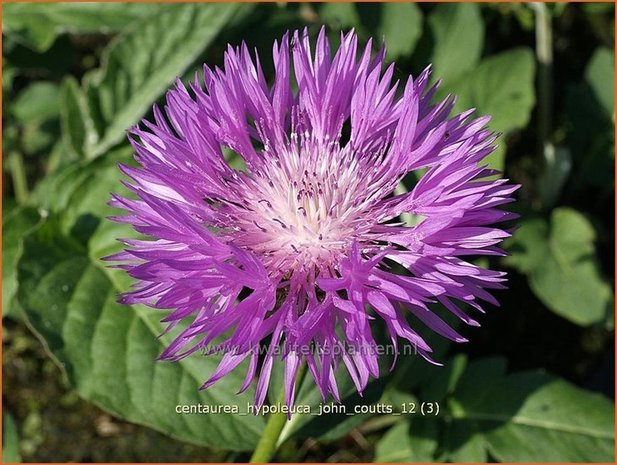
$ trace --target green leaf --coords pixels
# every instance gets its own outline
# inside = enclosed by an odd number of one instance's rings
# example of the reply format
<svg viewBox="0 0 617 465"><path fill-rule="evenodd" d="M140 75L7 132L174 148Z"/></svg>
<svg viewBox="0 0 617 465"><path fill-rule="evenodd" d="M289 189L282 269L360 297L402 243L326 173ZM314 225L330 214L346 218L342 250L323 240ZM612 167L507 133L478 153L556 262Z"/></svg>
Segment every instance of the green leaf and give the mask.
<svg viewBox="0 0 617 465"><path fill-rule="evenodd" d="M506 261L528 275L531 288L547 307L556 313L579 325L587 325L602 322L611 308L612 294L611 287L601 274L594 247L595 233L592 225L583 215L572 209L566 208L558 208L552 212L550 225L540 218L523 220L520 228L508 244L512 255Z"/></svg>
<svg viewBox="0 0 617 465"><path fill-rule="evenodd" d="M382 401L393 406L401 416L403 426L398 424L391 428L377 444L375 462L434 462L437 449L439 433L437 428L438 424L433 418L421 418L420 403L417 399L410 399L417 407L415 414L409 413L410 409L402 410L400 406L407 403L401 399L407 394L399 391L400 384L395 377L395 382L391 383ZM460 355L455 357L443 367L438 367L425 363L420 366L421 370L412 370L420 378L417 385L421 398L434 403L440 403L453 392L467 365L467 360L465 356Z"/></svg>
<svg viewBox="0 0 617 465"><path fill-rule="evenodd" d="M58 35L64 33L90 33L95 32L108 33L120 30L140 18L156 14L162 7L158 4L92 3L57 3L53 4L33 3L6 4L3 13L3 31L16 37L19 41L37 51L43 52L49 49Z"/></svg>
<svg viewBox="0 0 617 465"><path fill-rule="evenodd" d="M8 316L17 317L19 312L15 309L17 304L13 299L17 289L17 263L23 251L23 240L26 235L37 226L40 220L40 216L36 209L31 207L21 208L13 209L3 220L2 255L2 311L3 317Z"/></svg>
<svg viewBox="0 0 617 465"><path fill-rule="evenodd" d="M17 428L11 416L6 411L3 413L2 432L2 463L17 463L22 461L19 453L19 440Z"/></svg>
<svg viewBox="0 0 617 465"><path fill-rule="evenodd" d="M106 216L119 213L118 211L108 206L107 202L111 197L111 192L127 195L129 191L119 182L124 178L117 166L119 162L131 165L136 165L131 156L131 147L124 146L110 151L107 156L84 164L77 170L67 170L69 174L63 181L59 187L64 195L65 203L61 210L55 209L56 212L62 212L62 218L65 232L79 221L80 217L87 216L93 216L102 219ZM108 225L115 227L120 227L116 223L109 221L101 221L102 226ZM126 227L126 234L131 234L131 230Z"/></svg>
<svg viewBox="0 0 617 465"><path fill-rule="evenodd" d="M446 452L446 456L453 462L466 462L487 463L487 444L486 440L475 428L464 422L454 422L445 430L443 442L448 445L449 450Z"/></svg>
<svg viewBox="0 0 617 465"><path fill-rule="evenodd" d="M525 48L514 48L485 59L474 69L463 77L456 85L448 86L447 90L453 90L458 98L455 110L460 111L475 107L478 115L491 115L492 119L488 126L494 131L506 134L517 129L521 129L528 124L535 101L534 83L535 69L535 63L532 51ZM491 167L502 170L504 163L505 150L500 148L487 158ZM504 145L503 139L499 144Z"/></svg>
<svg viewBox="0 0 617 465"><path fill-rule="evenodd" d="M333 29L344 29L355 28L359 36L364 39L371 37L377 40L377 46L383 38L387 46L389 60L411 55L422 33L423 24L421 11L415 3L369 3L359 4L344 2L329 3L325 2L319 6L319 18Z"/></svg>
<svg viewBox="0 0 617 465"><path fill-rule="evenodd" d="M375 449L374 462L386 463L387 462L412 462L413 453L409 436L409 423L405 421L398 423L389 429L377 443Z"/></svg>
<svg viewBox="0 0 617 465"><path fill-rule="evenodd" d="M64 81L61 88L61 104L60 108L62 136L64 145L67 152L74 158L84 158L88 146L94 145L98 138L94 127L94 123L83 92L76 80L71 76L67 76Z"/></svg>
<svg viewBox="0 0 617 465"><path fill-rule="evenodd" d="M434 78L443 79L446 85L451 85L467 72L472 70L476 67L482 52L484 40L484 26L478 5L473 3L459 3L455 4L438 4L429 15L428 21L433 37L434 44L431 61L434 67Z"/></svg>
<svg viewBox="0 0 617 465"><path fill-rule="evenodd" d="M606 47L598 47L594 53L585 71L585 78L593 90L595 95L599 102L609 115L613 115L614 109L614 53Z"/></svg>
<svg viewBox="0 0 617 465"><path fill-rule="evenodd" d="M409 414L402 424L411 424L406 438L405 427L398 424L388 431L377 447L376 461L436 461L486 462L489 455L502 462L612 462L614 453L614 405L604 396L581 389L552 375L532 371L506 374L505 358L488 358L471 363L456 383L456 387L440 405L440 413L436 416L424 416ZM423 394L419 401L435 402L430 391ZM417 456L412 455L415 444ZM439 447L435 445L439 437Z"/></svg>
<svg viewBox="0 0 617 465"><path fill-rule="evenodd" d="M171 340L170 334L157 339L164 327L158 322L163 314L141 306L129 306L116 303L117 292L126 290L129 279L122 271L105 268L99 260L99 248L91 244L90 253L85 245L90 232L88 221L78 221L72 229L73 236L65 235L54 215L26 239L19 264L19 299L30 324L63 368L81 396L120 418L148 426L182 440L219 449L248 450L253 449L263 428L263 419L257 416L232 414L177 414L176 405L237 406L244 413L255 392L234 395L244 379L240 369L222 379L214 388L198 391L199 386L213 371L219 358L196 355L176 363L158 362L154 359ZM99 234L95 241L110 244L115 236Z"/></svg>
<svg viewBox="0 0 617 465"><path fill-rule="evenodd" d="M114 40L103 53L101 68L86 77L86 91L92 113L96 117L100 140L87 148L88 156L94 157L102 154L125 137L125 131L139 120L173 81L185 71L212 41L232 18L243 10L253 6L246 4L230 4L218 3L203 4L187 3L167 6L158 14L148 18Z"/></svg>
<svg viewBox="0 0 617 465"><path fill-rule="evenodd" d="M433 462L435 453L438 445L437 439L436 422L420 417L416 417L411 420L407 419L398 423L387 431L385 435L377 442L375 452L374 462L403 462L407 463L422 462Z"/></svg>
<svg viewBox="0 0 617 465"><path fill-rule="evenodd" d="M51 128L46 125L35 122L23 126L20 136L21 145L24 154L31 155L46 152L52 145L58 134Z"/></svg>
<svg viewBox="0 0 617 465"><path fill-rule="evenodd" d="M387 45L389 58L394 60L402 56L409 56L413 51L422 33L422 13L419 8L415 3L383 3L381 12L380 25L378 32L378 36L383 36Z"/></svg>
<svg viewBox="0 0 617 465"><path fill-rule="evenodd" d="M614 405L603 396L580 389L569 383L547 374L536 372L522 372L500 377L493 360L476 362L461 381L466 387L455 393L456 410L452 414L453 423L463 422L467 431L482 435L491 454L500 461L509 462L533 461L554 462L593 462L612 461L614 452Z"/></svg>
<svg viewBox="0 0 617 465"><path fill-rule="evenodd" d="M156 362L155 358L169 342L174 332L157 340L164 327L158 322L166 313L140 306L129 306L116 303L116 293L128 290L131 279L122 271L104 267L99 258L121 250L117 237L136 237L129 226L105 220L104 216L116 211L106 205L110 192L127 193L119 182L122 176L116 165L118 161L128 162L130 151L124 147L89 162L82 161L61 169L42 190L37 192L36 199L52 199L46 206L50 208L49 219L27 239L19 266L21 287L19 299L30 324L45 342L53 355L64 368L79 394L120 418L146 425L182 440L219 449L249 450L254 447L263 427L263 417L232 414L177 414L174 406L200 404L209 406L238 405L241 412L245 412L254 395L253 389L239 396L235 395L243 380L243 367L239 368L215 386L201 392L197 389L213 371L221 357L203 357L197 354L178 363Z"/></svg>
<svg viewBox="0 0 617 465"><path fill-rule="evenodd" d="M374 462L435 462L434 456L438 445L436 423L430 419L421 418L409 412L419 412L420 404L417 398L408 393L401 392L389 385L389 388L379 402L393 407L393 416L385 415L375 418L376 423L380 420L394 420L395 424L385 433L375 446Z"/></svg>
<svg viewBox="0 0 617 465"><path fill-rule="evenodd" d="M320 5L319 14L321 20L332 27L339 28L344 28L357 27L361 25L361 21L355 3L345 2L325 2Z"/></svg>
<svg viewBox="0 0 617 465"><path fill-rule="evenodd" d="M37 81L27 87L17 95L15 99L11 105L12 113L21 124L25 123L45 121L58 117L59 113L59 89L57 84L51 82Z"/></svg>
<svg viewBox="0 0 617 465"><path fill-rule="evenodd" d="M7 8L8 11L4 12L3 19L3 31L15 38L19 42L32 49L38 52L43 52L48 50L53 44L57 35L52 24L40 20L40 18L30 16L20 17L12 14L11 8Z"/></svg>
<svg viewBox="0 0 617 465"><path fill-rule="evenodd" d="M535 101L534 85L535 67L533 52L526 48L515 48L489 57L483 60L466 80L467 84L458 95L460 100L459 104L465 108L476 107L480 113L492 115L491 125L496 130L508 132L514 129L525 127L529 121Z"/></svg>

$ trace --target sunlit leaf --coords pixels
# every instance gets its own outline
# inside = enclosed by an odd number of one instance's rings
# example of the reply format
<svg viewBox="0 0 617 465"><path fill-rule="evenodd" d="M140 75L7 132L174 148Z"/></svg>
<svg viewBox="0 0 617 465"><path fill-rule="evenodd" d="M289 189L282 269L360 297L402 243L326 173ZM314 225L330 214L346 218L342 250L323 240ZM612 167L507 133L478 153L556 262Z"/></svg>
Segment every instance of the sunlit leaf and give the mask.
<svg viewBox="0 0 617 465"><path fill-rule="evenodd" d="M66 33L87 33L98 32L107 33L121 30L136 20L140 18L155 14L162 8L160 4L101 3L92 2L67 2L63 3L16 3L6 4L3 9L3 32L13 34L26 45L40 52L46 51L53 43L58 34Z"/></svg>
<svg viewBox="0 0 617 465"><path fill-rule="evenodd" d="M535 74L535 63L532 51L525 48L515 48L486 58L476 67L453 86L446 86L445 90L453 92L458 98L456 108L459 112L471 108L476 108L478 115L491 115L490 129L504 134L499 142L501 148L487 158L491 166L498 169L503 169L505 150L505 137L512 131L523 128L528 124L535 102L534 80Z"/></svg>
<svg viewBox="0 0 617 465"><path fill-rule="evenodd" d="M16 309L17 304L13 299L17 289L17 274L16 265L23 251L23 239L40 222L40 216L36 209L31 207L23 208L20 207L15 209L3 218L2 251L2 316L18 316Z"/></svg>
<svg viewBox="0 0 617 465"><path fill-rule="evenodd" d="M155 16L147 18L129 31L117 37L103 53L101 68L87 77L87 94L91 111L97 123L100 139L88 148L88 156L94 157L102 154L125 137L125 130L136 123L177 77L182 75L185 70L210 43L232 18L244 9L253 7L248 4L215 3L205 4L186 3L167 6Z"/></svg>
<svg viewBox="0 0 617 465"><path fill-rule="evenodd" d="M432 32L434 45L431 59L436 77L444 80L446 85L451 85L467 72L475 68L481 56L484 40L484 26L478 5L473 3L445 3L437 5L428 17L428 23Z"/></svg>
<svg viewBox="0 0 617 465"><path fill-rule="evenodd" d="M604 396L581 389L552 375L531 371L506 374L505 359L493 358L472 362L459 379L454 390L441 404L440 414L433 416L424 416L419 413L408 415L384 435L377 445L376 461L440 461L485 462L489 455L502 462L612 462L614 453L614 405ZM434 402L433 397L428 392L419 402Z"/></svg>
<svg viewBox="0 0 617 465"><path fill-rule="evenodd" d="M550 224L541 218L522 220L520 228L515 234L509 246L512 256L506 261L528 275L530 284L534 292L548 308L567 319L580 325L587 325L603 321L609 311L612 298L612 289L600 272L594 245L596 234L592 225L585 217L575 210L567 208L558 208L552 212Z"/></svg>
<svg viewBox="0 0 617 465"><path fill-rule="evenodd" d="M72 230L72 237L63 233L55 217L51 218L25 240L24 252L19 263L19 298L30 325L42 339L64 370L80 395L120 418L148 426L182 440L219 449L248 450L253 449L263 428L263 417L230 413L196 414L180 414L175 410L178 405L235 406L244 413L254 394L251 389L243 395L234 394L242 383L243 375L239 371L227 376L214 387L203 391L197 389L213 371L219 359L198 354L179 363L157 362L156 357L170 341L171 334L157 338L164 328L159 322L164 314L141 306L127 306L116 302L117 293L127 289L128 283L124 272L105 268L99 259L100 247L92 242L113 243L114 231L103 231L90 240L90 254L85 241L92 230L92 219L87 216L78 219Z"/></svg>
<svg viewBox="0 0 617 465"><path fill-rule="evenodd" d="M585 78L592 88L596 97L599 102L609 115L613 115L614 109L614 53L607 48L601 47L595 51L585 71Z"/></svg>

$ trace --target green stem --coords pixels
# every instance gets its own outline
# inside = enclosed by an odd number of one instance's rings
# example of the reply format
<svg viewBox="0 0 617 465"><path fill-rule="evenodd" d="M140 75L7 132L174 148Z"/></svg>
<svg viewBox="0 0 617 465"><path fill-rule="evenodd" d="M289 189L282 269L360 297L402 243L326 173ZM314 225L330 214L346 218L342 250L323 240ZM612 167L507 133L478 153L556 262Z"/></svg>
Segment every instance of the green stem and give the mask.
<svg viewBox="0 0 617 465"><path fill-rule="evenodd" d="M260 439L258 444L250 460L250 463L269 463L278 449L279 444L279 439L288 419L286 413L280 412L276 412L269 415L264 432ZM302 382L306 369L306 364L302 364L299 369L296 378L296 392L298 392ZM285 390L282 388L276 403L280 405L285 404Z"/></svg>
<svg viewBox="0 0 617 465"><path fill-rule="evenodd" d="M287 416L285 413L277 412L269 415L265 430L250 460L250 463L268 463L271 459L276 451L276 445L280 434L287 420ZM283 400L281 398L284 394L278 400Z"/></svg>
<svg viewBox="0 0 617 465"><path fill-rule="evenodd" d="M27 184L27 180L25 172L25 168L21 154L15 151L10 154L8 159L9 169L11 175L15 198L18 204L22 205L26 203L28 199L29 193Z"/></svg>
<svg viewBox="0 0 617 465"><path fill-rule="evenodd" d="M552 83L553 47L551 17L547 7L544 3L533 2L531 5L535 13L536 49L536 55L538 64L538 151L543 156L545 164L549 165L553 164L555 155L551 137L552 125L553 88Z"/></svg>

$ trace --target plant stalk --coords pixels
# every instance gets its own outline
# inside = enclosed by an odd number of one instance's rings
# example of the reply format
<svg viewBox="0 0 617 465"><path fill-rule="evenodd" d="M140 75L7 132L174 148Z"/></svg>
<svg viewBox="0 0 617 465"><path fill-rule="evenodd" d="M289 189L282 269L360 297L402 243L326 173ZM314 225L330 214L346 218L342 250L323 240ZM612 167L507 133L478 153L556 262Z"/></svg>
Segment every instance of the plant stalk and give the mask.
<svg viewBox="0 0 617 465"><path fill-rule="evenodd" d="M538 151L544 159L545 164L550 166L554 163L555 151L552 141L552 123L553 89L552 73L553 61L553 46L551 16L546 4L537 2L531 4L535 14L536 54L538 65L538 76L537 80L538 92Z"/></svg>
<svg viewBox="0 0 617 465"><path fill-rule="evenodd" d="M24 163L21 154L15 151L10 154L8 158L9 170L11 176L15 198L16 202L20 205L24 205L28 199L29 193L28 189Z"/></svg>
<svg viewBox="0 0 617 465"><path fill-rule="evenodd" d="M288 420L288 414L281 412L276 412L269 415L264 432L260 439L258 444L250 459L250 463L269 463L274 456L280 444L279 440L282 432ZM306 365L304 362L300 367L296 379L296 393L300 389L306 370ZM281 405L285 403L285 390L284 387L281 391L277 400L277 404Z"/></svg>

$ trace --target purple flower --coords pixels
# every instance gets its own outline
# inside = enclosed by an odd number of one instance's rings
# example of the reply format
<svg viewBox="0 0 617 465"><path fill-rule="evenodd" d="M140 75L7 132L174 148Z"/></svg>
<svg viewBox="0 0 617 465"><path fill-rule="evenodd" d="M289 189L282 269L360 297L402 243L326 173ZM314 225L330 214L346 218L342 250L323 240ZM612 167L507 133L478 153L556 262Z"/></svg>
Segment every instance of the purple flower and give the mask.
<svg viewBox="0 0 617 465"><path fill-rule="evenodd" d="M329 392L339 401L335 371L342 362L361 393L371 377L379 377L378 356L371 321L383 318L394 346L401 338L412 344L420 355L430 361L431 348L408 322L409 313L439 335L460 343L466 340L427 306L437 302L469 325L479 325L466 311L482 310L480 300L499 305L487 290L503 288L505 273L483 269L465 260L470 256L503 254L497 245L511 234L493 225L515 216L498 208L511 201L517 186L490 177L497 173L480 163L494 149L495 135L485 128L489 117L471 119L472 110L450 117L454 98L431 102L437 86L429 87L429 68L403 85L392 81L394 64L384 68L384 48L372 54L371 42L361 51L354 31L344 35L333 57L323 28L312 52L307 31L284 37L273 45L274 77L269 85L256 55L253 60L246 45L226 50L223 69L203 67L203 87L198 76L188 89L179 81L168 93L164 111L154 107L154 123L143 120L143 129L133 128L131 141L139 167L120 166L137 200L114 195L110 205L126 210L129 215L113 217L153 240L124 240L128 250L110 257L137 280L133 290L121 296L121 302L173 310L161 321L182 329L159 358L175 361L195 352L226 352L216 370L202 387L207 388L248 358L248 368L242 392L257 375L256 404L263 404L275 357L284 359L286 403L293 404L295 378L303 359L325 400ZM395 191L405 175L418 169L425 172L410 192ZM229 149L245 162L245 170L231 168L223 156ZM403 213L419 220L415 227L401 220ZM258 350L267 339L269 351Z"/></svg>

